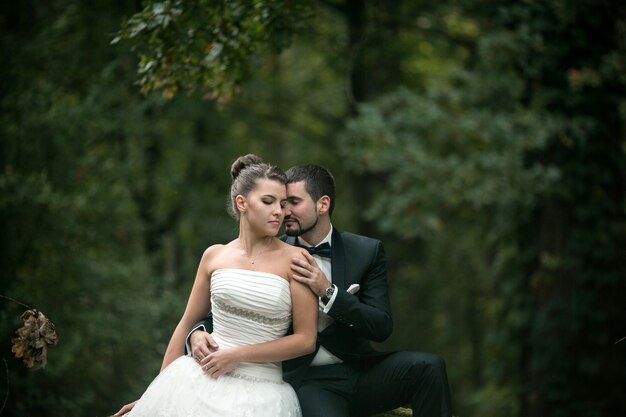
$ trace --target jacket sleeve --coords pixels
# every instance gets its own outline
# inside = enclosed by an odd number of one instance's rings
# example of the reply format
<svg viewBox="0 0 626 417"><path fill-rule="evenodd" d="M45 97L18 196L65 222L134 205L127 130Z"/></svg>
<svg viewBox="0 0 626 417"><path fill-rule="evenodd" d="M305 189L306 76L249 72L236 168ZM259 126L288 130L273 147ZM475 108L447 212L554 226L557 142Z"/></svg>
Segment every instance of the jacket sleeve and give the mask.
<svg viewBox="0 0 626 417"><path fill-rule="evenodd" d="M207 332L212 333L213 327L212 315L213 314L209 313L206 318L194 324L188 334L185 341L185 355L191 355L190 337L193 332L200 329Z"/></svg>
<svg viewBox="0 0 626 417"><path fill-rule="evenodd" d="M393 324L389 299L387 280L387 264L382 242L376 241L370 250L365 252L361 249L358 253L353 253L349 256L369 257L371 261L364 264L363 270L345 272L349 278L352 274L360 275L348 280L347 284L358 283L361 287L355 295L349 293L344 289L338 288L337 295L328 314L335 319L335 324L347 327L351 331L364 338L376 342L381 342L385 340L392 334Z"/></svg>

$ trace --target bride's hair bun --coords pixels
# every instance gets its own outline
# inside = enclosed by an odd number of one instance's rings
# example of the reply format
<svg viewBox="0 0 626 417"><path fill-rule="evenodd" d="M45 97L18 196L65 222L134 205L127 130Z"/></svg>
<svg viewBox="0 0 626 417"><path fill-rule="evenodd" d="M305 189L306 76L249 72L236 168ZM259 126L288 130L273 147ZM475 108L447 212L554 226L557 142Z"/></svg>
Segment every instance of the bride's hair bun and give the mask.
<svg viewBox="0 0 626 417"><path fill-rule="evenodd" d="M237 158L233 163L231 167L231 175L233 182L237 178L242 171L246 168L255 165L263 164L263 160L259 157L253 154L248 154Z"/></svg>
<svg viewBox="0 0 626 417"><path fill-rule="evenodd" d="M262 179L277 181L283 185L287 183L287 177L279 167L270 165L266 163L259 157L253 154L247 154L236 159L231 166L231 173L232 181L228 211L236 220L240 220L240 212L237 206L236 201L238 195L246 197L257 185L257 180Z"/></svg>

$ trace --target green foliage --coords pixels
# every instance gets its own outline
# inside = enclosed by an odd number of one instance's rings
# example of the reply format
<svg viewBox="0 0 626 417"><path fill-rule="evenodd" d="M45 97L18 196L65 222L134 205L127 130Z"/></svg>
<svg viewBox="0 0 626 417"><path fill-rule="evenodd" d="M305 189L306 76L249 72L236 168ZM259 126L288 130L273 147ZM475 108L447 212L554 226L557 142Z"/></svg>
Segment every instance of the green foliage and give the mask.
<svg viewBox="0 0 626 417"><path fill-rule="evenodd" d="M146 7L126 21L112 42L116 43L123 39L130 39L139 50L140 61L138 67L139 81L142 91L146 93L161 88L165 97L171 98L179 91L193 91L199 88L204 94L221 102L228 102L242 82L250 77L263 50L280 51L291 43L294 32L301 27L310 15L312 5L305 1L264 0L248 1L201 0L189 1L146 2Z"/></svg>
<svg viewBox="0 0 626 417"><path fill-rule="evenodd" d="M56 325L60 342L50 350L47 369L28 373L19 361L11 358L9 342L18 324L22 310L3 299L0 320L2 355L8 362L8 387L3 380L2 393L8 395L5 411L8 415L109 415L125 402L136 398L158 371L166 341L183 308L201 252L210 242L225 240L233 231L216 228L214 234L195 234L183 244L176 240L185 238L182 226L173 228L171 218L180 206L202 211L209 205L223 208L224 166L209 165L203 171L219 170L223 182L196 189L207 197L199 202L191 193L177 193L186 181L182 167L197 150L178 146L182 124L163 116L169 107L159 99L141 99L130 89L131 69L124 66L128 56L121 55L112 61L107 36L117 25L118 19L103 20L97 8L70 6L58 15L52 7L24 28L9 32L13 39L6 43L17 52L3 63L3 92L0 119L0 213L1 221L0 291L43 311ZM2 14L5 20L20 24L28 12L17 7ZM179 244L191 253L182 263L175 260ZM78 71L67 71L67 56L76 55ZM49 72L39 72L28 63L46 61ZM167 251L156 250L172 240L177 244ZM92 13L99 16L96 23L88 25ZM163 159L154 158L154 150L165 155ZM160 184L154 188L153 174Z"/></svg>
<svg viewBox="0 0 626 417"><path fill-rule="evenodd" d="M449 90L434 88L417 94L405 89L392 93L373 103L363 104L358 117L349 122L340 150L346 155L354 155L349 161L352 170L379 174L384 180L366 214L371 219L380 219L379 224L385 231L395 231L403 237L425 237L446 227L447 217L459 217L474 221L484 220L483 216L476 217L476 213L485 213L490 219L495 216L503 234L508 231L506 227L513 220L509 217L522 215L536 204L537 198L550 189L559 177L557 167L535 163L529 166L526 160L526 154L542 149L558 127L555 121L522 109L496 109L482 108ZM477 81L471 78L455 84L461 90Z"/></svg>
<svg viewBox="0 0 626 417"><path fill-rule="evenodd" d="M391 411L373 416L374 417L392 417L396 416L397 417L408 416L412 416L412 413L410 409L406 408L397 408L399 409L391 410Z"/></svg>
<svg viewBox="0 0 626 417"><path fill-rule="evenodd" d="M418 338L437 333L436 350L449 351L448 343L460 343L461 373L476 377L476 388L471 395L460 388L461 399L479 415L607 415L610 410L626 409L615 381L622 380L624 351L607 343L620 338L619 325L625 318L619 307L625 291L623 279L625 239L625 188L623 94L624 8L612 2L592 5L557 1L540 3L466 2L467 11L479 23L481 30L475 53L464 72L417 91L398 90L364 105L343 136L342 149L356 173L380 177L367 216L384 230L406 239L422 238L433 251L421 258L422 266L407 265L398 270L399 293L425 294L448 306L441 319L445 323L457 321L450 329L457 341L444 336L446 329L426 321L408 327ZM451 303L450 292L464 288L452 277L471 279L469 309L463 300ZM468 322L469 335L459 330L459 322ZM603 381L590 390L587 380Z"/></svg>
<svg viewBox="0 0 626 417"><path fill-rule="evenodd" d="M212 243L229 241L237 229L225 213L229 164L240 154L254 152L281 166L313 161L331 167L339 185L336 227L384 239L388 254L396 332L384 347L438 352L448 362L455 414L463 416L605 415L626 410L620 389L624 379L624 328L624 286L626 145L624 139L624 8L619 2L517 2L464 0L445 2L320 2L240 1L148 2L137 12L135 3L17 2L0 5L0 20L6 27L0 40L0 291L42 310L56 325L59 339L44 370L29 373L10 354L10 342L22 309L0 300L0 345L9 366L8 415L104 415L137 398L158 370L165 345L181 313L202 251ZM160 90L168 99L135 91L137 54L141 90ZM199 95L231 103L219 109Z"/></svg>
<svg viewBox="0 0 626 417"><path fill-rule="evenodd" d="M326 137L328 130L287 87L281 103L287 111L279 119L266 111L275 94L263 86L249 86L255 97L241 96L241 100L218 112L210 102L178 96L166 101L153 95L141 96L135 92L133 59L124 48L109 46L111 33L116 32L122 15L130 12L122 4L117 10L107 3L37 5L40 14L30 15L35 5L2 6L0 20L12 25L2 37L0 117L0 218L9 220L0 222L0 292L40 309L55 323L60 343L50 349L47 368L30 373L11 354L10 341L19 325L22 309L2 299L0 313L0 346L8 365L8 387L3 373L0 393L8 393L6 415L108 415L139 396L158 371L168 339L183 310L201 254L209 244L227 242L237 233L236 225L225 212L230 163L240 154L254 152L284 166L295 154L285 145L298 139L300 151L316 147L310 136ZM312 76L301 73L285 84L300 85ZM299 136L284 127L289 124L307 126ZM271 68L262 69L267 79L276 74ZM285 149L285 157L275 149Z"/></svg>

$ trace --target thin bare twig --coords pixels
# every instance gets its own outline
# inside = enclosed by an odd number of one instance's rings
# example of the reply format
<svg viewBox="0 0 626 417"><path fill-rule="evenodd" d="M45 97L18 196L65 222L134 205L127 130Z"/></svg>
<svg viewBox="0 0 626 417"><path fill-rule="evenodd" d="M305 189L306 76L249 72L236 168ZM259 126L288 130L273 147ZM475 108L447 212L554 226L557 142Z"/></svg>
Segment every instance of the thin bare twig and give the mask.
<svg viewBox="0 0 626 417"><path fill-rule="evenodd" d="M9 380L8 365L5 359L3 357L2 360L5 366L6 376L6 382L7 386L6 393L2 406L0 409L0 415L2 415L4 409L7 403L9 394Z"/></svg>
<svg viewBox="0 0 626 417"><path fill-rule="evenodd" d="M0 297L16 303L27 308L27 309L31 309L35 310L34 308L17 300L7 296L0 294Z"/></svg>

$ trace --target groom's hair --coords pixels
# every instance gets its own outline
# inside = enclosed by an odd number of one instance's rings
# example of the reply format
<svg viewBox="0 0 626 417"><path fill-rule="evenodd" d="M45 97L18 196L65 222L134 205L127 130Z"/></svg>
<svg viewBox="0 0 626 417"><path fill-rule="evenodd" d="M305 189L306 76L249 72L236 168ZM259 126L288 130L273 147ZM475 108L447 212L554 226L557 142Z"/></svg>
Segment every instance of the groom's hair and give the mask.
<svg viewBox="0 0 626 417"><path fill-rule="evenodd" d="M313 164L306 164L304 165L299 165L289 168L286 173L288 183L293 183L303 181L305 182L305 190L310 195L315 203L324 195L330 197L329 216L332 216L335 204L335 180L329 170L321 166Z"/></svg>

